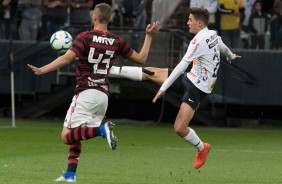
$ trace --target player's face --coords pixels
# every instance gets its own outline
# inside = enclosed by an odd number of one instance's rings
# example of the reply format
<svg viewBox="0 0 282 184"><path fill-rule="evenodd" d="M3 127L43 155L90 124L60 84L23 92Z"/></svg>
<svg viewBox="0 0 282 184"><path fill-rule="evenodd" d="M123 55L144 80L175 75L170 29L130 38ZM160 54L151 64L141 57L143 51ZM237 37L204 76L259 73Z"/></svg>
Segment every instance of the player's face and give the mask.
<svg viewBox="0 0 282 184"><path fill-rule="evenodd" d="M189 28L189 32L195 34L197 34L199 31L199 21L196 20L192 14L190 14L188 18L188 20L187 24Z"/></svg>

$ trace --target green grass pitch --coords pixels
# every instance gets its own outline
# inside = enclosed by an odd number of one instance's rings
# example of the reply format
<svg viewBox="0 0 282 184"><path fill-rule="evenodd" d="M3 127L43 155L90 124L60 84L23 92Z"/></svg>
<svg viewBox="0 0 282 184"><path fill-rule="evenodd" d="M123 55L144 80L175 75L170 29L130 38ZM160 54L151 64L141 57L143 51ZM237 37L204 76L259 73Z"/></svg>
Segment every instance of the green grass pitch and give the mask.
<svg viewBox="0 0 282 184"><path fill-rule="evenodd" d="M273 184L282 182L282 128L233 128L193 127L201 138L211 144L212 149L205 165L197 171L193 167L196 151L193 147L181 139L174 133L172 124L149 125L145 126L127 125L116 122L115 133L120 141L117 150L110 150L105 139L100 137L87 141L82 141L82 151L77 173L77 183L86 184L179 184L183 183L204 184L228 184L232 183L249 184L259 184L264 183ZM32 120L17 120L17 128L11 128L3 127L11 124L9 119L0 119L0 165L0 183L19 184L45 184L54 183L53 179L57 178L66 168L68 147L61 142L60 136L62 125L62 121Z"/></svg>

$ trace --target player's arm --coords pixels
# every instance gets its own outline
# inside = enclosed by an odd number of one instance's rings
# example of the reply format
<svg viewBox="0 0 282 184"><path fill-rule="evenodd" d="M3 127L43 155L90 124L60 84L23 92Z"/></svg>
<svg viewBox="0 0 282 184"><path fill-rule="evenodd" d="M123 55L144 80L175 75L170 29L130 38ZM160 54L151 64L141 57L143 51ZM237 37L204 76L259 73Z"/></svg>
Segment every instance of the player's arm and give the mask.
<svg viewBox="0 0 282 184"><path fill-rule="evenodd" d="M227 62L231 63L232 61L233 60L237 58L238 58L242 57L233 53L232 52L223 42L221 38L219 36L218 40L219 48L220 48L220 52L221 52L226 56L227 60Z"/></svg>
<svg viewBox="0 0 282 184"><path fill-rule="evenodd" d="M148 56L149 51L151 44L152 38L158 31L160 27L160 23L157 21L158 22L154 22L152 25L148 24L148 26L146 28L146 34L145 39L141 50L138 54L136 51L133 51L132 55L127 58L139 64L145 64L146 61Z"/></svg>
<svg viewBox="0 0 282 184"><path fill-rule="evenodd" d="M181 61L175 68L173 71L165 81L160 88L158 92L155 97L154 96L153 103L154 103L165 94L165 92L172 84L187 68L191 62L192 61L203 55L201 47L201 42L205 42L201 37L196 35L189 45L187 51Z"/></svg>
<svg viewBox="0 0 282 184"><path fill-rule="evenodd" d="M184 59L182 59L180 63L177 65L169 76L167 80L164 82L160 88L160 90L165 91L169 88L176 79L185 71L191 62L192 61L188 61Z"/></svg>
<svg viewBox="0 0 282 184"><path fill-rule="evenodd" d="M165 81L160 88L160 89L156 95L153 100L153 102L154 104L157 100L158 99L162 97L167 89L171 86L174 81L185 71L191 62L192 61L187 61L183 59L182 59L180 63L177 65L173 71Z"/></svg>
<svg viewBox="0 0 282 184"><path fill-rule="evenodd" d="M76 58L76 54L73 51L69 50L65 53L65 54L59 57L52 62L44 66L39 68L29 64L26 65L37 75L41 75L55 70L64 66L68 64Z"/></svg>

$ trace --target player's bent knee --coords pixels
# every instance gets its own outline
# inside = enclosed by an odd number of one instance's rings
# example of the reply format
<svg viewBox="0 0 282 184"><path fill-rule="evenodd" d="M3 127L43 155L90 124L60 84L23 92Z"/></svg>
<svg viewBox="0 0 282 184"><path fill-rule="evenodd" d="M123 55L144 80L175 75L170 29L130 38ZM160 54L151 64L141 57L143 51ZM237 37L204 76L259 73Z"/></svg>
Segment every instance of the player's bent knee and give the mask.
<svg viewBox="0 0 282 184"><path fill-rule="evenodd" d="M67 140L66 136L63 137L62 135L62 141L64 144L68 144L67 141Z"/></svg>
<svg viewBox="0 0 282 184"><path fill-rule="evenodd" d="M62 131L61 136L62 141L64 144L68 144L67 137L67 135L70 131L70 129L69 129L65 127L64 127Z"/></svg>
<svg viewBox="0 0 282 184"><path fill-rule="evenodd" d="M174 130L176 134L182 137L186 136L187 127L186 129L181 126L174 126Z"/></svg>

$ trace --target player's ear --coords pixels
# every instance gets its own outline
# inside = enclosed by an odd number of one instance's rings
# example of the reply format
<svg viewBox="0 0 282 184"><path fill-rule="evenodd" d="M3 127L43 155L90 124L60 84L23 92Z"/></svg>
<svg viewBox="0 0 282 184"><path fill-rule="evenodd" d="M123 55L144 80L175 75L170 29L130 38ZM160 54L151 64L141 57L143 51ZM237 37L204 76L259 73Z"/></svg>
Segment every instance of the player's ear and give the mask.
<svg viewBox="0 0 282 184"><path fill-rule="evenodd" d="M198 21L198 26L201 27L205 24L201 21Z"/></svg>
<svg viewBox="0 0 282 184"><path fill-rule="evenodd" d="M94 25L94 22L96 22L98 17L97 16L93 11L93 13L92 20Z"/></svg>

